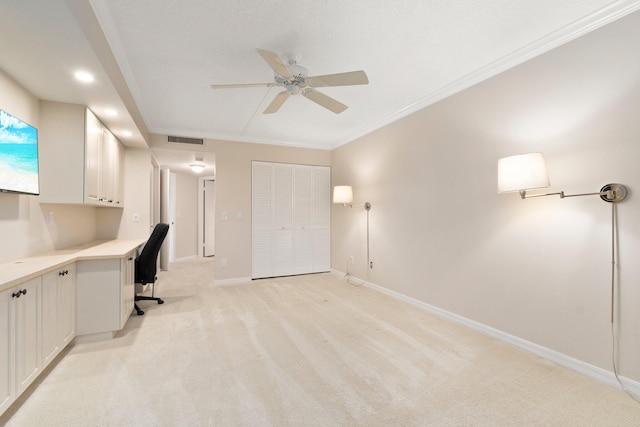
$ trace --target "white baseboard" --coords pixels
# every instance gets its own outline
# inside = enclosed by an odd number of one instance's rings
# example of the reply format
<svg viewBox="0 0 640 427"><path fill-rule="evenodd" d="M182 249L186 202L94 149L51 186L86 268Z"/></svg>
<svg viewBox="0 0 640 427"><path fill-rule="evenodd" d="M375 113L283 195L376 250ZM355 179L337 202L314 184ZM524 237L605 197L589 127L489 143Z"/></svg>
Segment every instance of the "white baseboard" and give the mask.
<svg viewBox="0 0 640 427"><path fill-rule="evenodd" d="M231 285L235 284L251 282L252 279L249 277L241 277L243 278L238 278L224 279L220 280L216 279L214 281L214 285L218 286L227 285Z"/></svg>
<svg viewBox="0 0 640 427"><path fill-rule="evenodd" d="M356 277L351 275L364 286L409 304L413 306L470 328L507 343L562 366L619 389L620 385L617 380L614 373L534 343L456 314L426 303L416 299ZM636 396L640 396L640 382L619 376L626 390ZM345 273L332 269L331 272L343 278Z"/></svg>

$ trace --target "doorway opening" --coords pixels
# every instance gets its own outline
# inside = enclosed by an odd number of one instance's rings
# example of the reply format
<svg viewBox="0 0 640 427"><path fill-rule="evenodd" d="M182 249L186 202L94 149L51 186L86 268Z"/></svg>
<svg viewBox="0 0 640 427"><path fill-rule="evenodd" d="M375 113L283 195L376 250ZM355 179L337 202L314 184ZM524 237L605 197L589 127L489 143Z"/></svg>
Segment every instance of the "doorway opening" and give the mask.
<svg viewBox="0 0 640 427"><path fill-rule="evenodd" d="M199 250L198 252L200 257L213 257L215 253L215 178L212 176L199 178L198 182L199 190L198 228Z"/></svg>

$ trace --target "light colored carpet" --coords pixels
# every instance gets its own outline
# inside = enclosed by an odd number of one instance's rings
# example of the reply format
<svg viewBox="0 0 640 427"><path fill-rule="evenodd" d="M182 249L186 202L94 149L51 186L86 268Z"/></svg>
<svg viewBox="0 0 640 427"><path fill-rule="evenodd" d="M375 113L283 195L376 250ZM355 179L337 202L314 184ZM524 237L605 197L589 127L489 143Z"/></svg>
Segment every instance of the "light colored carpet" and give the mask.
<svg viewBox="0 0 640 427"><path fill-rule="evenodd" d="M213 263L209 260L191 260L172 264L169 272L161 272L156 292L166 299L164 305L141 301L145 316L132 316L123 331L110 341L74 345L21 404L15 406L2 420L9 426L415 426L615 426L640 425L640 406L624 393L495 340L363 287L355 287L330 274L264 280L229 286L213 286Z"/></svg>

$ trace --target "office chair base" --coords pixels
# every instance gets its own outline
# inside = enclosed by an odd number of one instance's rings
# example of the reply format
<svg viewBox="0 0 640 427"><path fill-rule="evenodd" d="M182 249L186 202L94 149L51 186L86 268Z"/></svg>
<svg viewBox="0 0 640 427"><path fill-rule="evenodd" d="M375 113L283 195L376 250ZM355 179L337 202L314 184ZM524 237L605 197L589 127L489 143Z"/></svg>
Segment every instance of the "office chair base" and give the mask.
<svg viewBox="0 0 640 427"><path fill-rule="evenodd" d="M137 304L134 304L134 309L136 310L136 314L139 315L144 315L144 311L139 308Z"/></svg>
<svg viewBox="0 0 640 427"><path fill-rule="evenodd" d="M140 296L135 296L135 301L144 300L152 300L157 301L158 304L162 304L165 302L160 298L156 297Z"/></svg>

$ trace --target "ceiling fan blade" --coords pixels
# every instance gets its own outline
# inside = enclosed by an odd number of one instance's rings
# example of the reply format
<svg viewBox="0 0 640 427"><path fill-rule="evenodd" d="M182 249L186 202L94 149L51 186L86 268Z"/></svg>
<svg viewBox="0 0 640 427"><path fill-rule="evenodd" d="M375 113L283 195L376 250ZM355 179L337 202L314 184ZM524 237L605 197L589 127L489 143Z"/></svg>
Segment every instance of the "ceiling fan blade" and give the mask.
<svg viewBox="0 0 640 427"><path fill-rule="evenodd" d="M256 49L258 52L273 70L279 75L285 77L293 77L293 75L279 55L273 52L260 49Z"/></svg>
<svg viewBox="0 0 640 427"><path fill-rule="evenodd" d="M341 113L349 107L332 98L322 93L312 90L308 90L302 93L307 98L321 106L337 114Z"/></svg>
<svg viewBox="0 0 640 427"><path fill-rule="evenodd" d="M217 84L211 85L212 90L213 89L218 89L237 88L258 87L271 87L275 86L275 83L255 83L253 84Z"/></svg>
<svg viewBox="0 0 640 427"><path fill-rule="evenodd" d="M310 86L315 87L340 86L357 85L363 85L369 83L366 73L361 70L360 71L356 71L318 76L313 76L308 78L308 82Z"/></svg>
<svg viewBox="0 0 640 427"><path fill-rule="evenodd" d="M282 91L284 92L280 92L263 112L263 114L271 114L277 112L284 103L289 97L290 93L286 91Z"/></svg>

